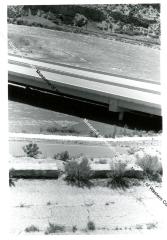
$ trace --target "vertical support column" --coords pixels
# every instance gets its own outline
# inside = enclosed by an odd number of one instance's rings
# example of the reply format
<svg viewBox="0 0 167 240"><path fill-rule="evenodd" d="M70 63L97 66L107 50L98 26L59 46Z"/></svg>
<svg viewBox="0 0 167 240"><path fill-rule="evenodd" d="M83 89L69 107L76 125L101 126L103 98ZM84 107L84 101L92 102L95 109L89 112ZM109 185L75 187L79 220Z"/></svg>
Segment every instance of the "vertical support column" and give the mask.
<svg viewBox="0 0 167 240"><path fill-rule="evenodd" d="M119 112L119 116L118 117L119 121L123 121L124 115L124 111L120 111L122 112Z"/></svg>
<svg viewBox="0 0 167 240"><path fill-rule="evenodd" d="M109 111L116 112L120 111L119 110L118 104L118 100L114 99L110 99L109 102Z"/></svg>

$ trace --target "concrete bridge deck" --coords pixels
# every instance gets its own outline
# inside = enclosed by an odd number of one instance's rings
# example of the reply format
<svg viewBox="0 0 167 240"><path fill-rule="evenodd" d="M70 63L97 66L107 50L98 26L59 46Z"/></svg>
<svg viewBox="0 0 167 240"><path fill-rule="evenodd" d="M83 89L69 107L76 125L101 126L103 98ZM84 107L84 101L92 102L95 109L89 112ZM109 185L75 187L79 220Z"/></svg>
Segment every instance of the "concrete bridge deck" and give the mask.
<svg viewBox="0 0 167 240"><path fill-rule="evenodd" d="M161 85L157 82L148 80L129 78L119 75L109 74L97 71L93 71L62 64L53 64L28 58L23 58L9 54L8 61L9 61L8 68L9 72L8 77L9 83L12 83L27 86L48 91L59 92L73 96L106 104L108 104L110 111L123 113L125 111L137 111L161 116Z"/></svg>

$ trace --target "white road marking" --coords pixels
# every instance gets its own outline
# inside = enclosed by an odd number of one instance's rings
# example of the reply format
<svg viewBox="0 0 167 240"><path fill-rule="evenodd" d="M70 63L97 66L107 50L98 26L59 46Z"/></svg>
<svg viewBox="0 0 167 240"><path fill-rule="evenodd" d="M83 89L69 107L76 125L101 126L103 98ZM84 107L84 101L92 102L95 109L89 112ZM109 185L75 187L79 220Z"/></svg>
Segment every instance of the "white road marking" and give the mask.
<svg viewBox="0 0 167 240"><path fill-rule="evenodd" d="M154 140L161 141L162 137L161 136L147 137L130 137L112 138L100 138L90 137L72 136L52 135L40 134L36 134L18 133L9 133L9 135L8 135L10 140L15 139L17 140L18 138L25 139L48 140L62 140L67 141L65 140L75 141L79 141L104 142L129 142L134 141L132 142L145 141L150 141Z"/></svg>

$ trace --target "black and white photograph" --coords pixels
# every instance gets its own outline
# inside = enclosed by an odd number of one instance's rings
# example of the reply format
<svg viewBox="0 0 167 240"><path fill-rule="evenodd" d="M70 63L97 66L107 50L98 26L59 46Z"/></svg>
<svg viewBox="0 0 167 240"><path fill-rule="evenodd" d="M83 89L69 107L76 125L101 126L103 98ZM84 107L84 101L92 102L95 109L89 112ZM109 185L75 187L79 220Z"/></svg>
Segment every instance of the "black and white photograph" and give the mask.
<svg viewBox="0 0 167 240"><path fill-rule="evenodd" d="M162 84L160 64L161 41L161 16L162 6L159 1L132 2L128 1L105 3L79 3L75 2L50 4L46 1L32 4L24 0L22 5L14 3L6 5L7 45L8 99L6 99L8 108L8 165L10 209L9 216L9 232L11 236L20 236L73 235L100 235L157 233L163 229L165 220L163 215L167 208L167 200L162 189L164 175L162 147L163 123L162 94L163 89Z"/></svg>

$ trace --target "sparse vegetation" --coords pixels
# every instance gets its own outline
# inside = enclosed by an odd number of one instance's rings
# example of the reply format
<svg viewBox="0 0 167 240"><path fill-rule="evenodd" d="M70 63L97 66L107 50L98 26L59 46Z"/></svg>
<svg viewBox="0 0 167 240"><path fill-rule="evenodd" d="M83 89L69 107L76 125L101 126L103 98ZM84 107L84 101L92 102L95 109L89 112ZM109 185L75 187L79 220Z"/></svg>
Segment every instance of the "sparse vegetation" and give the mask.
<svg viewBox="0 0 167 240"><path fill-rule="evenodd" d="M25 204L21 203L20 203L19 207L22 208L26 207L25 206Z"/></svg>
<svg viewBox="0 0 167 240"><path fill-rule="evenodd" d="M146 224L147 229L150 229L148 230L152 229L157 228L157 223L150 223Z"/></svg>
<svg viewBox="0 0 167 240"><path fill-rule="evenodd" d="M61 232L65 232L65 226L60 225L52 223L49 223L49 225L46 230L45 233L47 235L56 233Z"/></svg>
<svg viewBox="0 0 167 240"><path fill-rule="evenodd" d="M54 127L48 127L46 130L47 132L52 133L60 133L67 134L67 133L71 134L78 135L79 133L77 130L72 127L65 127L59 128L52 126Z"/></svg>
<svg viewBox="0 0 167 240"><path fill-rule="evenodd" d="M39 228L34 225L32 225L30 226L26 228L25 227L25 232L39 232Z"/></svg>
<svg viewBox="0 0 167 240"><path fill-rule="evenodd" d="M28 157L36 158L38 155L39 154L41 154L41 151L39 151L39 148L36 143L31 143L27 144L29 145L23 146L23 150L26 154Z"/></svg>
<svg viewBox="0 0 167 240"><path fill-rule="evenodd" d="M76 185L80 187L86 186L90 186L90 180L92 173L91 174L91 169L89 165L88 159L87 158L83 158L79 163L77 160L72 160L67 163L66 162L65 169L65 179L69 184Z"/></svg>
<svg viewBox="0 0 167 240"><path fill-rule="evenodd" d="M143 226L140 224L138 224L134 227L139 230L143 229Z"/></svg>

